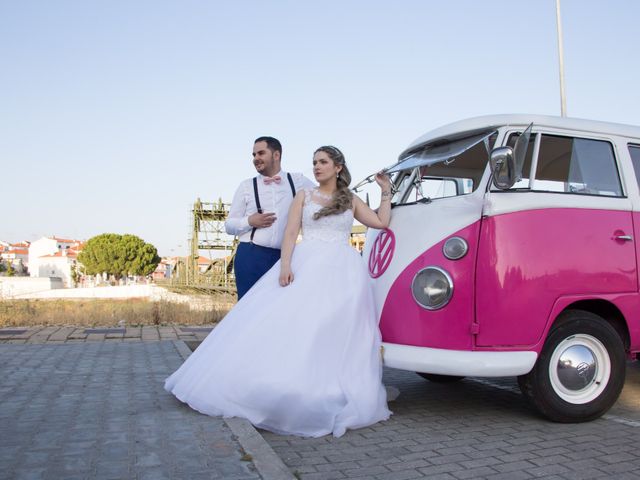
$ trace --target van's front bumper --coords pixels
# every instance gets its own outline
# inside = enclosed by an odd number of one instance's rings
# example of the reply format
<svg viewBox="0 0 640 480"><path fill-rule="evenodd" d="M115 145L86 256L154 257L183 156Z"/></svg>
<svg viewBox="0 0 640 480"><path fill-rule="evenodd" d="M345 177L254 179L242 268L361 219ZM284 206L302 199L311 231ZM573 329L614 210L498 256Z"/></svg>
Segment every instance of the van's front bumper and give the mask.
<svg viewBox="0 0 640 480"><path fill-rule="evenodd" d="M441 349L386 343L382 343L382 354L384 364L388 367L418 372L445 375L490 377L517 376L525 374L531 371L537 359L537 353L532 351L466 351Z"/></svg>

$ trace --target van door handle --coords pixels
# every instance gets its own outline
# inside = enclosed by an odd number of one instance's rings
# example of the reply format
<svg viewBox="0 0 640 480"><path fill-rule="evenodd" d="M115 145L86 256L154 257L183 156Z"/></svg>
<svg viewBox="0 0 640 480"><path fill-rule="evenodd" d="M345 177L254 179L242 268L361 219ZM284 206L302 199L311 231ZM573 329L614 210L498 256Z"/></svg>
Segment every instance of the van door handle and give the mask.
<svg viewBox="0 0 640 480"><path fill-rule="evenodd" d="M630 235L615 235L614 238L615 240L624 241L633 241L633 237Z"/></svg>

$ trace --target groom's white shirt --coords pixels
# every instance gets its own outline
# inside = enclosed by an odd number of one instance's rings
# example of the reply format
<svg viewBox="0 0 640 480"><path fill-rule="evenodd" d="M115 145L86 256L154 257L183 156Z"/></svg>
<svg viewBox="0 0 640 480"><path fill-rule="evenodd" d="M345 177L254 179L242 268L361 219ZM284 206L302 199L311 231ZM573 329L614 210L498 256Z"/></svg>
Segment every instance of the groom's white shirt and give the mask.
<svg viewBox="0 0 640 480"><path fill-rule="evenodd" d="M289 208L293 199L291 188L287 177L287 173L281 170L277 175L281 177L280 183L264 184L264 176L259 174L257 182L259 199L263 214L271 212L276 213L276 219L270 227L256 229L253 240L255 244L266 247L275 248L281 248L284 232L286 225ZM252 177L243 181L236 191L232 203L225 225L225 229L228 234L238 236L241 242L251 242L251 232L253 227L249 226L248 217L257 212L257 207L255 201ZM296 192L303 189L316 187L313 182L300 173L291 173L292 178Z"/></svg>

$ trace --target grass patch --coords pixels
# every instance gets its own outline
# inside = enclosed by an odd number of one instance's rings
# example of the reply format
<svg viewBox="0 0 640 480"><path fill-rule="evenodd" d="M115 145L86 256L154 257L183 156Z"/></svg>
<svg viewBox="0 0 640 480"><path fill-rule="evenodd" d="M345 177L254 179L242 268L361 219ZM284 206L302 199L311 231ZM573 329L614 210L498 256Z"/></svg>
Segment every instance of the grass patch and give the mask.
<svg viewBox="0 0 640 480"><path fill-rule="evenodd" d="M152 301L144 299L76 299L57 300L0 300L0 328L23 326L99 326L104 327L150 325L208 325L216 323L224 317L230 308L227 304L204 309L191 310L188 304L163 301Z"/></svg>

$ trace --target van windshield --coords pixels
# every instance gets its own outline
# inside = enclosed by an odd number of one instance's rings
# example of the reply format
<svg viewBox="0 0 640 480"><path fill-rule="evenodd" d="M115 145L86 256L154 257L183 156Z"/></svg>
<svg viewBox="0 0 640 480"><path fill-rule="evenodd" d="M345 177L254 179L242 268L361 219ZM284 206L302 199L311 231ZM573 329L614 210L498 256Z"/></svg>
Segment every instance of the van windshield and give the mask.
<svg viewBox="0 0 640 480"><path fill-rule="evenodd" d="M401 157L398 163L387 169L388 173L394 174L392 178L395 192L392 203L396 205L410 204L418 202L426 202L436 199L469 194L476 190L480 182L489 158L489 154L497 136L497 132L490 131L452 140L442 140L421 146L417 149L409 152Z"/></svg>

